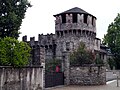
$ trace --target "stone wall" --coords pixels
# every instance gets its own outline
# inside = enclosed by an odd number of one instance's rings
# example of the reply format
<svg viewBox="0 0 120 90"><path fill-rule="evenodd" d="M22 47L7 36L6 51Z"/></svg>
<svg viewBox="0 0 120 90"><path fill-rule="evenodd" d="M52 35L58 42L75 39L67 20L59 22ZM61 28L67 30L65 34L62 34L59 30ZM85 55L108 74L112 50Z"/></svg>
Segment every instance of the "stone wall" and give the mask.
<svg viewBox="0 0 120 90"><path fill-rule="evenodd" d="M87 66L83 67L70 67L70 75L69 73L70 77L69 75L70 80L70 84L73 85L102 85L106 84L106 73L105 72L106 68L102 66L94 66L88 67L90 66Z"/></svg>
<svg viewBox="0 0 120 90"><path fill-rule="evenodd" d="M0 90L42 90L44 84L43 83L43 67L38 66L40 67L35 66L37 67L27 67L21 68L5 67L0 67Z"/></svg>

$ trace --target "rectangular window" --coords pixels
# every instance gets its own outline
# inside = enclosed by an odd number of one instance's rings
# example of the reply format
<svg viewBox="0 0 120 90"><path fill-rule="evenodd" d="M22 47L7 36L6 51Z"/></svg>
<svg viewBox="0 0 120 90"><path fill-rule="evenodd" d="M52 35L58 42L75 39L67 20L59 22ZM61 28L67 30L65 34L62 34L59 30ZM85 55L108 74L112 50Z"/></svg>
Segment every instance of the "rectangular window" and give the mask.
<svg viewBox="0 0 120 90"><path fill-rule="evenodd" d="M63 36L63 31L61 31L61 36Z"/></svg>
<svg viewBox="0 0 120 90"><path fill-rule="evenodd" d="M66 14L63 14L62 17L62 23L66 23Z"/></svg>
<svg viewBox="0 0 120 90"><path fill-rule="evenodd" d="M73 20L73 23L77 23L77 14L73 14L72 16Z"/></svg>
<svg viewBox="0 0 120 90"><path fill-rule="evenodd" d="M93 26L94 18L94 17L92 17L92 24Z"/></svg>
<svg viewBox="0 0 120 90"><path fill-rule="evenodd" d="M70 49L70 42L66 42L66 50L69 51Z"/></svg>
<svg viewBox="0 0 120 90"><path fill-rule="evenodd" d="M59 37L59 32L58 31L56 32L58 37Z"/></svg>
<svg viewBox="0 0 120 90"><path fill-rule="evenodd" d="M84 23L88 24L87 23L87 16L89 15L84 14Z"/></svg>

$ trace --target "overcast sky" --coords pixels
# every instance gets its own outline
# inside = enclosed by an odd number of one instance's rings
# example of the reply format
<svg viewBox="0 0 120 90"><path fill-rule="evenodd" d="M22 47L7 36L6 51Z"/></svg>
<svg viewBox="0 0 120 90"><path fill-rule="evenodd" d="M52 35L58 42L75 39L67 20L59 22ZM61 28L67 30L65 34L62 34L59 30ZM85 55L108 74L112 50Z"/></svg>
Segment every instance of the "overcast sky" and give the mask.
<svg viewBox="0 0 120 90"><path fill-rule="evenodd" d="M21 33L20 38L21 40L22 36L27 35L29 41L29 37L31 37L35 36L37 41L38 35L39 34L43 33L44 34L51 33L55 33L55 27L54 22L55 18L52 16L54 15L62 12L72 8L74 7L78 7L97 17L96 26L97 24L97 37L101 39L103 38L104 34L106 34L108 25L112 22L117 15L117 13L120 13L120 0L29 0L33 6L27 10L25 18L23 21L20 31L22 34Z"/></svg>

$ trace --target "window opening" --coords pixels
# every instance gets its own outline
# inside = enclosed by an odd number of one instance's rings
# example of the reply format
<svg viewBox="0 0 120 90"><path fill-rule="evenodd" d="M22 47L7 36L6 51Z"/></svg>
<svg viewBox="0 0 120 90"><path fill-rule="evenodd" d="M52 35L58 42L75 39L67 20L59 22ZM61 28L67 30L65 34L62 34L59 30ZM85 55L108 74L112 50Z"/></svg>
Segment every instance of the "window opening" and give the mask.
<svg viewBox="0 0 120 90"><path fill-rule="evenodd" d="M84 14L84 23L88 24L87 23L87 16L89 15Z"/></svg>
<svg viewBox="0 0 120 90"><path fill-rule="evenodd" d="M74 14L72 15L73 19L73 23L77 23L77 14Z"/></svg>
<svg viewBox="0 0 120 90"><path fill-rule="evenodd" d="M62 23L66 23L66 14L63 14L62 17Z"/></svg>

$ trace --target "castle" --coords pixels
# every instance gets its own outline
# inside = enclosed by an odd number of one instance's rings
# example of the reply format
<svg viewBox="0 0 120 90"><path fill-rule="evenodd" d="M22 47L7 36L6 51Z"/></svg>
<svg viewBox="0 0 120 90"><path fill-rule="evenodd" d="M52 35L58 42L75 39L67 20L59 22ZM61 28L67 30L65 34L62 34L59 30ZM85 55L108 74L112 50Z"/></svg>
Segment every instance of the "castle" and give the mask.
<svg viewBox="0 0 120 90"><path fill-rule="evenodd" d="M104 60L106 63L106 58L107 58L106 54L107 54L105 49L107 48L102 45L101 46L101 41L100 39L96 37L96 17L89 13L81 9L81 8L76 7L71 9L70 9L61 13L54 15L55 19L55 34L49 34L45 35L41 34L38 35L38 41L35 41L35 37L31 37L30 40L31 41L27 41L27 36L23 36L23 41L27 42L29 42L29 43L32 48L32 53L31 51L32 57L31 63L34 65L40 64L40 61L42 57L41 53L40 52L42 46L42 48L44 47L45 58L46 60L56 58L62 59L63 53L63 52L67 51L71 51L70 52L77 48L79 46L80 42L84 42L88 50L92 50L91 51L96 53L99 54L100 58Z"/></svg>

